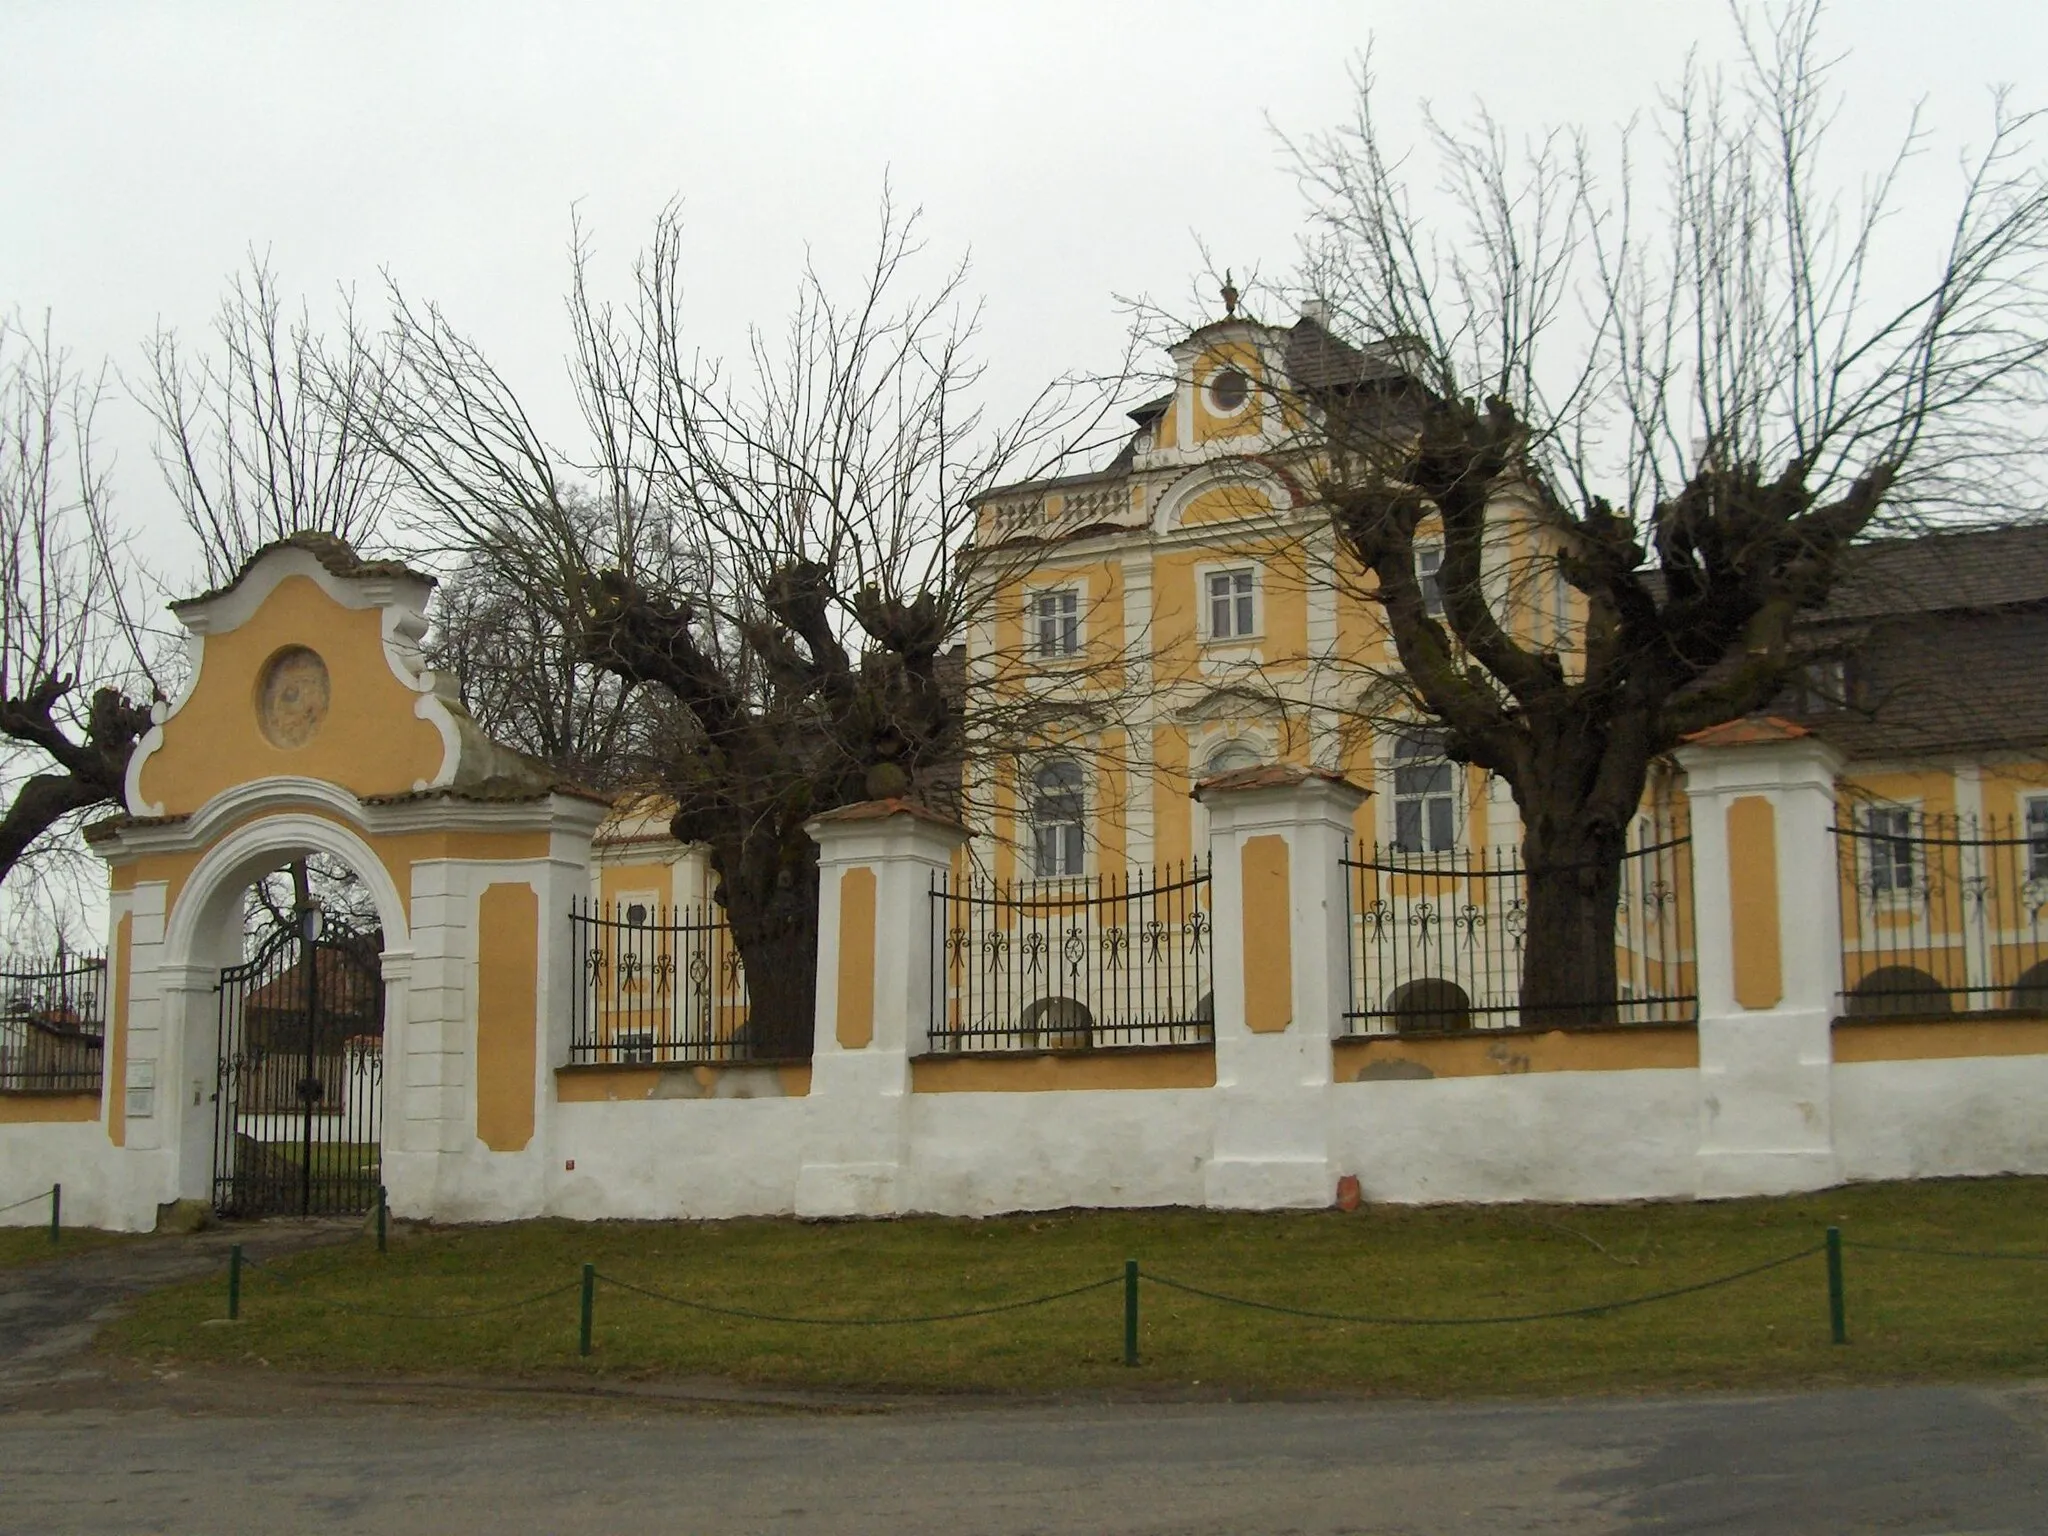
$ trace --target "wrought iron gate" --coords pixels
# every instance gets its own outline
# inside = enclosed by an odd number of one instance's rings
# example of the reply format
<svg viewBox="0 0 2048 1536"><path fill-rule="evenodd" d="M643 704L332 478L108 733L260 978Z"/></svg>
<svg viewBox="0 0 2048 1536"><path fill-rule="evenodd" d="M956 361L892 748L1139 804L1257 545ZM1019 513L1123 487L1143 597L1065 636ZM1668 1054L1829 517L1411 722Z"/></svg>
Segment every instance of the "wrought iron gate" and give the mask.
<svg viewBox="0 0 2048 1536"><path fill-rule="evenodd" d="M379 957L381 938L331 922L322 930L315 920L312 935L285 928L272 934L249 960L221 972L213 1170L214 1205L223 1214L241 1217L355 1213L372 1208L381 1180L383 990Z"/></svg>

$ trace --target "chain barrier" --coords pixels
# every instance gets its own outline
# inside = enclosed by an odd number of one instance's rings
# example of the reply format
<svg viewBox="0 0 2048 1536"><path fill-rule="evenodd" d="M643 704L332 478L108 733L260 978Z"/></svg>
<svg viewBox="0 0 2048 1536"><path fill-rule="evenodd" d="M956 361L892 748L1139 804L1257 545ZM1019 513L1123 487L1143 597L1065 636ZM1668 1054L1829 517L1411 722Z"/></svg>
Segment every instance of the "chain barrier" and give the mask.
<svg viewBox="0 0 2048 1536"><path fill-rule="evenodd" d="M1598 1304L1529 1313L1454 1317L1425 1317L1349 1314L1297 1307L1229 1295L1149 1273L1142 1278L1155 1285L1229 1305L1325 1321L1396 1327L1476 1326L1530 1322L1596 1316L1732 1284L1822 1253L1824 1245L1818 1243L1790 1254L1735 1272L1692 1284Z"/></svg>
<svg viewBox="0 0 2048 1536"><path fill-rule="evenodd" d="M6 1205L0 1205L0 1214L32 1204L46 1202L51 1199L51 1190L45 1189L22 1199Z"/></svg>
<svg viewBox="0 0 2048 1536"><path fill-rule="evenodd" d="M1963 1250L1845 1240L1839 1229L1830 1227L1825 1241L1709 1279L1601 1302L1518 1313L1436 1316L1354 1313L1298 1306L1231 1294L1154 1273L1142 1273L1136 1260L1127 1261L1123 1273L1032 1297L969 1308L892 1317L839 1317L771 1312L690 1299L583 1266L580 1279L511 1301L449 1311L408 1311L366 1306L316 1295L304 1285L333 1271L326 1266L307 1276L294 1276L244 1257L238 1244L232 1252L228 1316L237 1317L241 1269L246 1265L313 1304L353 1315L396 1320L447 1322L510 1313L580 1291L579 1353L591 1354L595 1287L601 1283L643 1298L700 1313L762 1323L815 1327L870 1328L933 1324L994 1316L1043 1306L1122 1285L1124 1293L1124 1363L1138 1365L1138 1293L1141 1282L1224 1305L1317 1321L1380 1327L1473 1327L1591 1318L1717 1289L1775 1271L1821 1254L1826 1254L1830 1331L1834 1344L1848 1343L1843 1250L1852 1249L1950 1259L2048 1263L2048 1254Z"/></svg>
<svg viewBox="0 0 2048 1536"><path fill-rule="evenodd" d="M659 1301L705 1313L764 1322L818 1326L854 1326L883 1327L962 1320L1037 1307L1124 1283L1122 1274L1037 1297L957 1311L888 1318L841 1318L774 1314L695 1301L667 1294L600 1272L596 1277L606 1284Z"/></svg>

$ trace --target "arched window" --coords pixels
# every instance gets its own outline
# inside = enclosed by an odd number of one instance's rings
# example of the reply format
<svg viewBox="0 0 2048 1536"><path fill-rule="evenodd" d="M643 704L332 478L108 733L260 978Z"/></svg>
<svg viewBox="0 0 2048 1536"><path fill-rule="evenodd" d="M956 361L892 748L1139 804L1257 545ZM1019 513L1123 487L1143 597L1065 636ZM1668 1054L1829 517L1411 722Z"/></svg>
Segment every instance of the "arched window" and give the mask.
<svg viewBox="0 0 2048 1536"><path fill-rule="evenodd" d="M1398 737L1394 746L1394 846L1405 852L1437 852L1452 849L1456 842L1455 821L1457 775L1453 764L1444 757L1441 732L1417 731Z"/></svg>
<svg viewBox="0 0 2048 1536"><path fill-rule="evenodd" d="M1420 1030L1461 1030L1472 1028L1469 995L1458 984L1443 978L1423 978L1397 986L1386 1002L1397 1031Z"/></svg>
<svg viewBox="0 0 2048 1536"><path fill-rule="evenodd" d="M1211 751L1204 764L1201 778L1212 779L1225 774L1259 766L1263 759L1256 749L1243 741L1227 741Z"/></svg>
<svg viewBox="0 0 2048 1536"><path fill-rule="evenodd" d="M1927 972L1916 967L1892 965L1876 968L1858 982L1848 998L1846 1012L1853 1017L1941 1014L1952 1011L1951 993L1941 982Z"/></svg>
<svg viewBox="0 0 2048 1536"><path fill-rule="evenodd" d="M1033 773L1030 813L1033 841L1033 871L1038 878L1072 877L1084 874L1084 776L1080 764L1060 758L1042 765Z"/></svg>

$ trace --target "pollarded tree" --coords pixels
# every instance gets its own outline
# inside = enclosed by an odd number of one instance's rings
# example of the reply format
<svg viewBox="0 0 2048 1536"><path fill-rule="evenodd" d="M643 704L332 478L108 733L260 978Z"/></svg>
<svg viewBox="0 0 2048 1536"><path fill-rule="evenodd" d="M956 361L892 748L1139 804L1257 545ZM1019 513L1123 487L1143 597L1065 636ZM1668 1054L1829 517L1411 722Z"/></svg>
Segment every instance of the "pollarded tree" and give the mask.
<svg viewBox="0 0 2048 1536"><path fill-rule="evenodd" d="M968 550L978 495L1040 472L1104 418L1112 391L1058 384L1008 426L988 428L971 400L982 369L968 354L976 323L956 267L928 293L913 293L917 222L885 207L877 254L848 302L807 271L794 313L779 337L753 331L745 370L733 377L695 351L683 299L681 223L673 209L661 216L623 312L589 293L585 245L577 240L571 300L576 378L589 449L569 456L549 445L507 383L438 310L395 295L394 362L381 383L381 440L418 502L426 540L484 562L497 579L561 621L586 661L647 696L665 718L654 774L675 803L674 835L709 846L718 892L746 967L755 1047L777 1055L808 1055L812 1033L819 891L815 847L802 828L819 813L876 797L948 798L964 756L1023 739L1045 723L1037 700L969 702L949 650L1027 552Z"/></svg>
<svg viewBox="0 0 2048 1536"><path fill-rule="evenodd" d="M555 589L533 591L487 549L468 551L438 588L425 649L430 665L459 679L464 706L493 739L546 763L565 779L596 789L614 790L648 782L665 721L662 710L643 691L600 667L585 654L582 638ZM593 527L602 514L584 498L565 496L564 515Z"/></svg>
<svg viewBox="0 0 2048 1536"><path fill-rule="evenodd" d="M119 806L131 750L148 727L152 684L143 633L132 611L132 571L111 518L108 487L93 454L93 422L102 394L101 381L82 378L50 340L47 322L39 335L0 319L0 602L0 735L5 737L4 814L0 814L0 881L56 873L79 848L64 835L96 808Z"/></svg>
<svg viewBox="0 0 2048 1536"><path fill-rule="evenodd" d="M1884 171L1849 203L1829 184L1831 99L1813 2L1739 19L1745 58L1732 81L1689 68L1654 117L1665 160L1653 185L1624 149L1605 174L1588 135L1556 132L1519 151L1488 116L1463 129L1429 120L1437 184L1417 188L1413 160L1380 127L1366 74L1351 124L1295 148L1316 221L1306 288L1364 349L1310 392L1309 454L1341 546L1368 574L1360 585L1383 613L1414 706L1442 723L1450 755L1504 777L1521 811L1529 876L1523 1012L1529 1022L1612 1019L1619 861L1653 761L1698 730L1766 707L1799 666L1794 618L1825 600L1857 538L1960 516L2003 519L2032 511L2048 346L2048 189L2031 145L2035 121L1997 96L1987 145L1964 161L1958 196L1939 225L1904 218L1901 187L1923 145L1917 120ZM1538 577L1566 582L1584 622L1569 656L1513 622L1515 597ZM1425 591L1418 540L1441 541L1440 604ZM1513 548L1544 550L1515 569Z"/></svg>

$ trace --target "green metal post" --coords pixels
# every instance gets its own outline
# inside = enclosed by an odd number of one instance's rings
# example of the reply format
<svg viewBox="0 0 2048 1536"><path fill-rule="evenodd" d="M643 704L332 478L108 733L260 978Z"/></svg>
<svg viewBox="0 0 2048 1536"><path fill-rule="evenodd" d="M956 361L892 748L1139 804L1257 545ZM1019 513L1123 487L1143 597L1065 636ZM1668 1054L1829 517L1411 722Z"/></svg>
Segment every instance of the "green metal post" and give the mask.
<svg viewBox="0 0 2048 1536"><path fill-rule="evenodd" d="M1139 1362L1138 1346L1139 1326L1139 1265L1136 1259L1126 1259L1124 1278L1124 1365L1135 1368Z"/></svg>
<svg viewBox="0 0 2048 1536"><path fill-rule="evenodd" d="M61 1224L61 1183L53 1183L51 1194L50 1238L53 1244L60 1242Z"/></svg>
<svg viewBox="0 0 2048 1536"><path fill-rule="evenodd" d="M379 1184L377 1194L376 1221L376 1239L377 1251L381 1254L387 1252L387 1219L388 1203L386 1186Z"/></svg>
<svg viewBox="0 0 2048 1536"><path fill-rule="evenodd" d="M242 1244L234 1244L230 1251L228 1304L228 1316L230 1320L238 1320L243 1256Z"/></svg>
<svg viewBox="0 0 2048 1536"><path fill-rule="evenodd" d="M584 1263L582 1273L579 1354L586 1357L591 1354L595 1285L595 1264Z"/></svg>
<svg viewBox="0 0 2048 1536"><path fill-rule="evenodd" d="M1844 1284L1842 1240L1839 1227L1830 1226L1826 1232L1826 1249L1831 1335L1834 1345L1847 1344L1845 1288Z"/></svg>

